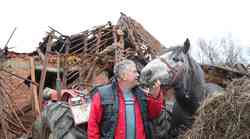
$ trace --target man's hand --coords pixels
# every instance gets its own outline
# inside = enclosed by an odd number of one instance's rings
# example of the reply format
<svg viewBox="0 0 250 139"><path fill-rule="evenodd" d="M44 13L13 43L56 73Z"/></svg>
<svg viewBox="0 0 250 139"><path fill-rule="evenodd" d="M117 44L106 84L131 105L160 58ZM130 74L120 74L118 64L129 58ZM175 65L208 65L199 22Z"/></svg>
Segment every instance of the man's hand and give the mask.
<svg viewBox="0 0 250 139"><path fill-rule="evenodd" d="M153 97L157 98L158 97L160 92L160 87L161 83L158 79L154 84L152 88L150 89L150 93Z"/></svg>

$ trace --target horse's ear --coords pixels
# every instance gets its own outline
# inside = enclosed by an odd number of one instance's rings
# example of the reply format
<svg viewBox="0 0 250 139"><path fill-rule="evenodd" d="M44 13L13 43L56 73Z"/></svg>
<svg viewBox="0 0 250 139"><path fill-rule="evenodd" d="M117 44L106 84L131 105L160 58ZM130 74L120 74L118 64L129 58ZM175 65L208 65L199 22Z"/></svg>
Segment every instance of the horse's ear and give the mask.
<svg viewBox="0 0 250 139"><path fill-rule="evenodd" d="M187 38L185 42L184 43L183 52L186 54L188 51L190 47L190 42L188 38Z"/></svg>

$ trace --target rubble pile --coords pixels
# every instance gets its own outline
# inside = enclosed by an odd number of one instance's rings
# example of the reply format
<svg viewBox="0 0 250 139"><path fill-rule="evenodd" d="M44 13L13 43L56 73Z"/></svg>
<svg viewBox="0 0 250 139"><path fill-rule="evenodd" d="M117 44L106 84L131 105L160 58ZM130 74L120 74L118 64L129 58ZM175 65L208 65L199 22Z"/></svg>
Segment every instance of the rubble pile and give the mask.
<svg viewBox="0 0 250 139"><path fill-rule="evenodd" d="M27 66L27 58L28 58L27 54L18 54L13 52L9 52L8 55L1 56L0 71L0 115L1 119L0 124L0 139L10 139L19 137L24 134L29 135L31 134L31 128L34 117L32 110L31 101L31 89L26 85L23 77L27 77L29 74L29 66Z"/></svg>
<svg viewBox="0 0 250 139"><path fill-rule="evenodd" d="M245 66L242 64L236 64L232 67L231 67L224 65L225 66L212 65L202 64L201 66L203 70L205 73L205 77L206 81L210 82L215 83L225 88L226 88L228 84L233 81L233 79L241 78L245 76L250 77L250 70L247 69L247 66Z"/></svg>
<svg viewBox="0 0 250 139"><path fill-rule="evenodd" d="M80 85L87 86L91 86L93 80L100 72L106 71L112 75L112 67L114 63L124 58L132 59L136 62L139 69L141 69L150 59L154 58L157 53L159 53L161 46L160 42L147 32L139 23L122 13L121 12L121 16L116 26L109 22L106 25L98 26L80 33L69 36L63 35L57 31L52 28L52 32L54 32L51 48L47 48L47 46L49 35L45 37L44 42L40 43L40 45L37 51L40 57L45 57L46 52L55 56L59 53L61 60L61 65L64 69L65 74L63 78L64 84L68 88L74 88L78 89ZM51 49L47 52L46 49Z"/></svg>
<svg viewBox="0 0 250 139"><path fill-rule="evenodd" d="M201 106L197 113L196 120L191 130L190 130L184 134L183 138L193 139L214 138L226 139L245 138L250 138L250 116L249 118L250 112L250 79L246 77L242 77L244 78L234 80L229 84L224 93L219 93L207 99Z"/></svg>

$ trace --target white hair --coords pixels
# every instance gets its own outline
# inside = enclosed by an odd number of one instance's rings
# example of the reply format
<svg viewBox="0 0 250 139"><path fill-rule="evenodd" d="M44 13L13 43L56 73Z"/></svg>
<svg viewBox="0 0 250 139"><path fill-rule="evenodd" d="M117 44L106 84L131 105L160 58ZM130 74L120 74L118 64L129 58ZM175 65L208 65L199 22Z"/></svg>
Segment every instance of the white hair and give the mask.
<svg viewBox="0 0 250 139"><path fill-rule="evenodd" d="M117 63L116 63L113 70L115 77L121 78L121 75L127 72L132 66L136 66L136 64L131 60L126 59L121 61Z"/></svg>

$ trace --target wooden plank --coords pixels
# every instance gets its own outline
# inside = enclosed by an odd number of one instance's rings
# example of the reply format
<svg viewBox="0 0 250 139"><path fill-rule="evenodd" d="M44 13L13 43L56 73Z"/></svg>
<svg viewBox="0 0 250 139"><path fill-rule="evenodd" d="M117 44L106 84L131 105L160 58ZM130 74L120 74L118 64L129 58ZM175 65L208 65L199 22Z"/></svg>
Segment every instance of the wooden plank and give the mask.
<svg viewBox="0 0 250 139"><path fill-rule="evenodd" d="M37 91L37 86L32 84L32 109L36 116L36 117L40 115L41 113L39 103ZM34 83L36 81L35 78L35 69L34 60L32 56L30 59L31 68L30 72L31 70L31 79Z"/></svg>
<svg viewBox="0 0 250 139"><path fill-rule="evenodd" d="M42 71L39 85L39 101L40 109L42 109L42 93L43 91L46 78L46 75L48 63L48 51L49 53L52 45L52 41L54 33L55 32L51 32L49 35L48 43L47 43L45 55L43 63L43 67L41 73Z"/></svg>

